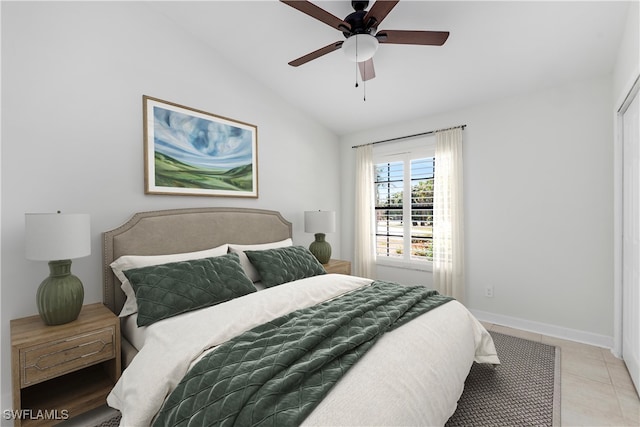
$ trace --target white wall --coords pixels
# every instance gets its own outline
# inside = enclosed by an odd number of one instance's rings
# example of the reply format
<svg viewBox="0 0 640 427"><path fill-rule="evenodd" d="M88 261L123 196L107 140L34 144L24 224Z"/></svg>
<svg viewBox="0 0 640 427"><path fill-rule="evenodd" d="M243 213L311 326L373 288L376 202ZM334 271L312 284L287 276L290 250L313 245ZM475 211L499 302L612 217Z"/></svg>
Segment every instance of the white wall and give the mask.
<svg viewBox="0 0 640 427"><path fill-rule="evenodd" d="M85 303L101 302L101 232L121 225L136 211L199 206L236 206L278 210L294 224L294 242L307 245L314 237L303 232L303 211L316 209L339 210L339 169L335 161L339 153L338 138L241 73L223 58L190 37L142 2L2 2L2 9L2 277L1 323L2 339L2 409L11 408L9 319L37 313L35 298L37 286L48 274L47 263L27 261L24 257L24 213L51 211L90 213L92 221L92 256L73 261L73 271L85 284ZM258 125L259 199L250 199L143 195L143 183L142 94L148 95ZM336 256L340 256L340 241L329 236Z"/></svg>
<svg viewBox="0 0 640 427"><path fill-rule="evenodd" d="M633 82L640 73L640 2L634 1L629 4L629 9L627 15L627 20L618 52L613 74L613 94L615 102L622 101L621 97L625 97ZM619 107L619 104L614 107Z"/></svg>
<svg viewBox="0 0 640 427"><path fill-rule="evenodd" d="M345 188L342 194L343 223L342 242L343 254L352 254L353 195L354 145L458 125L467 124L463 134L466 246L466 305L477 313L490 313L495 320L519 320L519 327L549 326L558 333L573 332L582 339L609 343L613 334L612 157L611 77L606 76L592 80L570 83L538 93L516 96L486 104L343 137L341 151L341 164ZM417 275L428 283L430 274L387 269L381 273L401 282L416 282ZM484 287L494 286L494 298L484 298Z"/></svg>

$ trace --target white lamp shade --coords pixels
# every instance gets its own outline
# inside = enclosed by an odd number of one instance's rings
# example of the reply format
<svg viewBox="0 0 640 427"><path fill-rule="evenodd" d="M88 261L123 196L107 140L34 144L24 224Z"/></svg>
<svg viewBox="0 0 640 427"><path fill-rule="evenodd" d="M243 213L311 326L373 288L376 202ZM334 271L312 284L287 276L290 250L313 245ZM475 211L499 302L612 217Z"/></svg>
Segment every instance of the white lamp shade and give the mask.
<svg viewBox="0 0 640 427"><path fill-rule="evenodd" d="M305 211L305 232L310 233L331 233L335 231L335 211Z"/></svg>
<svg viewBox="0 0 640 427"><path fill-rule="evenodd" d="M75 214L45 213L43 214L25 214L26 239L26 258L32 260L48 261L72 259L87 256L91 254L90 239L90 216L86 214Z"/></svg>
<svg viewBox="0 0 640 427"><path fill-rule="evenodd" d="M373 36L368 34L357 34L351 36L344 41L342 46L342 50L349 60L353 62L363 62L372 58L377 50L379 43L377 39Z"/></svg>

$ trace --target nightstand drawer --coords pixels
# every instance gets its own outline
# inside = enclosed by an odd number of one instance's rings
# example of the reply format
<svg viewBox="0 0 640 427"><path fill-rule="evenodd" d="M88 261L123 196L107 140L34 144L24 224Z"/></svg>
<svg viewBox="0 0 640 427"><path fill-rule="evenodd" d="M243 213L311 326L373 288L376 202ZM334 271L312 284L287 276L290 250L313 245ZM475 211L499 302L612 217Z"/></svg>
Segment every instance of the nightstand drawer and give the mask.
<svg viewBox="0 0 640 427"><path fill-rule="evenodd" d="M351 274L351 262L343 260L334 259L330 259L329 263L323 265L327 273L331 273L349 275Z"/></svg>
<svg viewBox="0 0 640 427"><path fill-rule="evenodd" d="M30 385L107 360L115 358L115 327L107 327L63 339L25 348L20 350L20 366L22 370L21 383L23 387Z"/></svg>

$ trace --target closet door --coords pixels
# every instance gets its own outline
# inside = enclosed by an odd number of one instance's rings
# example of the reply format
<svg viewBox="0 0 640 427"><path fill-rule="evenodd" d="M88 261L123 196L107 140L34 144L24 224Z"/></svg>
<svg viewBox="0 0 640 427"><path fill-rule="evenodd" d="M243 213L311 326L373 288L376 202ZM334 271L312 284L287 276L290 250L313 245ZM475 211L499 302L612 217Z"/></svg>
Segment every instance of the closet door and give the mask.
<svg viewBox="0 0 640 427"><path fill-rule="evenodd" d="M623 208L622 289L622 349L623 357L636 388L640 394L640 140L640 112L638 94L637 89L631 102L622 110L623 148Z"/></svg>

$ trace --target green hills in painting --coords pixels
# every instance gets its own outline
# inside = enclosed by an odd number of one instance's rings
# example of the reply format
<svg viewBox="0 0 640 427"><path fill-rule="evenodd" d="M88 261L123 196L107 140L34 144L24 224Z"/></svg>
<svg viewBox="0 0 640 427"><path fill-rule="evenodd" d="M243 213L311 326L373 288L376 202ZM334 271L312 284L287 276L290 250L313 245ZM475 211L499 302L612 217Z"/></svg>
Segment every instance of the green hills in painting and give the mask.
<svg viewBox="0 0 640 427"><path fill-rule="evenodd" d="M253 174L252 165L249 164L226 170L222 169L199 168L181 162L169 156L155 152L155 185L165 187L195 188L199 189L218 190L241 191L252 191L253 179Z"/></svg>

